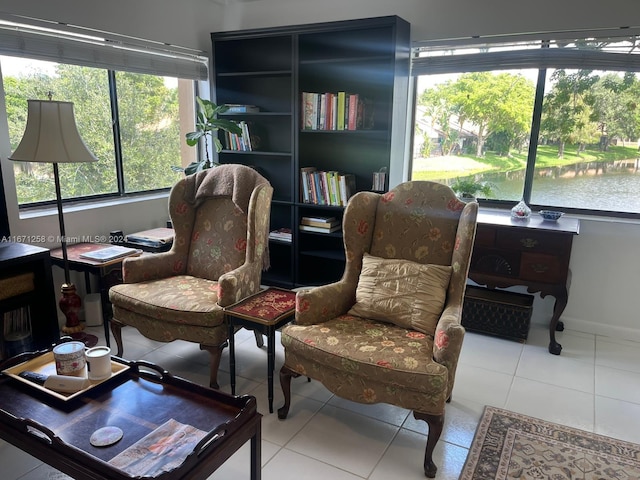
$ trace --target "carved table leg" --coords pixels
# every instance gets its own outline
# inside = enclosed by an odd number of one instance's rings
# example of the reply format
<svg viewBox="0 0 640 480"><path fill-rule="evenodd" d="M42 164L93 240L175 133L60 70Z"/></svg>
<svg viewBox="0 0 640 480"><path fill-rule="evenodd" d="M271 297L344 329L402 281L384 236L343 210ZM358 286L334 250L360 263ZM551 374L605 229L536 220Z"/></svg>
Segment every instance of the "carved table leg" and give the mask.
<svg viewBox="0 0 640 480"><path fill-rule="evenodd" d="M559 319L567 305L568 299L568 292L565 286L553 293L556 299L552 317L550 321L549 329L550 341L548 349L551 354L560 355L562 347L555 339L555 331L564 331L564 325Z"/></svg>

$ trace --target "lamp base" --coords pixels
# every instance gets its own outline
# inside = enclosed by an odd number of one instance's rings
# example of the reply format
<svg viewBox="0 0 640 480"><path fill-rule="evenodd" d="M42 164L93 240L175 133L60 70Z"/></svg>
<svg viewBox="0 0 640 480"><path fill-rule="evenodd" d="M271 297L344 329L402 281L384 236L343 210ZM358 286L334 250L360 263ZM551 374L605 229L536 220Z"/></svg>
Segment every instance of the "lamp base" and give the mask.
<svg viewBox="0 0 640 480"><path fill-rule="evenodd" d="M62 330L63 333L76 333L84 330L85 326L80 322L79 315L81 304L81 298L76 292L76 286L72 283L64 284L61 287L62 296L59 302L59 306L66 318L66 322Z"/></svg>

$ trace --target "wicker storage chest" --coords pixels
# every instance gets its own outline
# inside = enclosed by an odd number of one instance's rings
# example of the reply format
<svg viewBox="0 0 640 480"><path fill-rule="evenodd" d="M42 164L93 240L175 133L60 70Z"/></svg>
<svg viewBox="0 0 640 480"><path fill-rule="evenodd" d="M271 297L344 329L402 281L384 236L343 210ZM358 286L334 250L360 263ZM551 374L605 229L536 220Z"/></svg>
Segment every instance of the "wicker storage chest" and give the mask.
<svg viewBox="0 0 640 480"><path fill-rule="evenodd" d="M527 339L532 312L533 300L533 295L523 294L507 291L495 290L467 285L463 309L462 324L467 330L482 333L498 336L523 342Z"/></svg>

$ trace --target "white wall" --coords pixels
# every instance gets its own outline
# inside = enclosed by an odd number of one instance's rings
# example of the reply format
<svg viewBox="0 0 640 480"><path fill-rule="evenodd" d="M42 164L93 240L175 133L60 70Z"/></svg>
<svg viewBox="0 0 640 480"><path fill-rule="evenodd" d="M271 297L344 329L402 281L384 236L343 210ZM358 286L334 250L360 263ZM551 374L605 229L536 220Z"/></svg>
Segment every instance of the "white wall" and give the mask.
<svg viewBox="0 0 640 480"><path fill-rule="evenodd" d="M640 24L640 2L625 0L563 0L540 0L533 2L518 0L325 0L256 0L252 1L216 0L112 0L108 2L89 2L81 0L2 0L0 12L27 15L105 30L210 51L209 33L215 31L277 26L389 15L399 15L412 23L412 40L418 40L556 30L611 28ZM636 252L640 239L640 222L614 222L582 218L580 235L575 238L571 266L573 277L568 306L562 318L568 328L640 341L640 288L640 255ZM166 197L150 200L66 213L67 234L100 235L115 229L129 231L163 225L166 220ZM12 234L27 235L58 231L55 214L43 217L19 219L15 203L9 206ZM0 112L0 159L5 176L10 171L6 120ZM546 321L553 307L553 297L535 300L535 321ZM6 188L9 203L15 198L15 191L10 184Z"/></svg>

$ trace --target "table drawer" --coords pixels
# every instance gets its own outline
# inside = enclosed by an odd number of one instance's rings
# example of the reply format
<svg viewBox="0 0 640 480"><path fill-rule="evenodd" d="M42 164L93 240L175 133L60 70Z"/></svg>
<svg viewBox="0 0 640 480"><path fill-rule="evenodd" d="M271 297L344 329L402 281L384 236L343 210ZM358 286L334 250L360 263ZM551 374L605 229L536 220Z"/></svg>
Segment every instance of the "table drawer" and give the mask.
<svg viewBox="0 0 640 480"><path fill-rule="evenodd" d="M499 248L519 250L525 252L541 252L552 253L555 255L565 255L570 253L571 245L571 237L548 232L544 232L505 230L498 230L496 238L496 246Z"/></svg>
<svg viewBox="0 0 640 480"><path fill-rule="evenodd" d="M548 283L558 283L564 280L564 272L567 270L563 266L560 258L552 255L537 253L523 253L521 258L520 273L520 278L527 280Z"/></svg>
<svg viewBox="0 0 640 480"><path fill-rule="evenodd" d="M494 228L481 225L477 226L475 241L473 245L481 247L493 247L495 243L496 229Z"/></svg>

